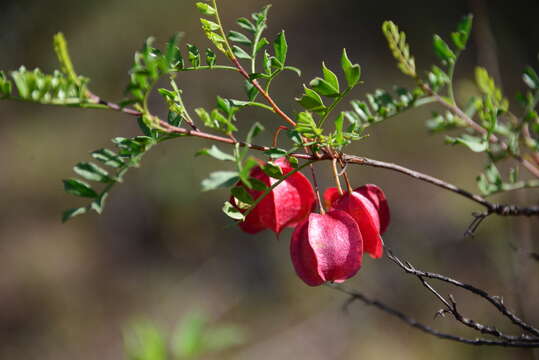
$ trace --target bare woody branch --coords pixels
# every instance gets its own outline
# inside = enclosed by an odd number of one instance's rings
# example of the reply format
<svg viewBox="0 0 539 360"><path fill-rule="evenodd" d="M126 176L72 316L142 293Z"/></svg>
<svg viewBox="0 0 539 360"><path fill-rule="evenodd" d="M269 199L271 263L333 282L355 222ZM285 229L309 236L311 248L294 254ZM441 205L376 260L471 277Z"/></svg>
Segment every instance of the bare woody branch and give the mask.
<svg viewBox="0 0 539 360"><path fill-rule="evenodd" d="M500 298L490 295L486 291L443 275L418 270L409 263L398 258L388 249L386 253L387 257L407 273L416 276L425 288L430 292L443 304L444 308L437 312L438 315L450 314L460 323L482 334L494 338L467 338L441 332L433 328L378 300L370 298L358 291L336 284L327 284L334 289L350 296L345 305L345 309L355 301L360 301L366 305L373 306L399 319L409 325L426 333L439 338L472 345L480 345L527 348L539 348L539 330L521 319L505 306ZM472 319L466 317L461 313L453 296L443 297L426 279L428 278L438 280L459 288L464 289L484 299L493 305L503 315L526 333L516 335L507 334L492 326L485 325Z"/></svg>
<svg viewBox="0 0 539 360"><path fill-rule="evenodd" d="M471 339L441 332L427 325L422 323L398 310L378 300L369 297L358 291L349 289L342 285L331 284L330 286L334 289L350 296L350 300L345 304L348 305L355 301L359 301L369 306L372 306L397 318L409 325L423 332L439 338L472 345L479 345L526 348L535 348L539 347L539 341L534 342L528 341L517 341L497 340L482 338Z"/></svg>
<svg viewBox="0 0 539 360"><path fill-rule="evenodd" d="M464 283L446 276L435 273L418 270L413 267L409 262L405 262L396 257L389 249L387 253L388 258L400 267L407 273L412 274L421 278L426 278L435 279L466 290L484 299L490 303L502 314L506 317L514 324L530 334L534 335L535 339L539 342L539 329L527 323L521 319L505 306L500 298L489 294L485 291L469 284Z"/></svg>

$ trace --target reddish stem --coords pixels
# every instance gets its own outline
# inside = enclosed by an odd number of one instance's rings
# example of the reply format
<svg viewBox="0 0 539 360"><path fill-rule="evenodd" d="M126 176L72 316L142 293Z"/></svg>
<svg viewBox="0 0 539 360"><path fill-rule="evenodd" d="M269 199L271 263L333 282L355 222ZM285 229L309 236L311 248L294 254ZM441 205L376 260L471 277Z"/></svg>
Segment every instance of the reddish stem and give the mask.
<svg viewBox="0 0 539 360"><path fill-rule="evenodd" d="M278 137L281 131L284 130L288 130L288 127L281 125L276 130L273 137L273 141L272 145L275 149L277 147Z"/></svg>

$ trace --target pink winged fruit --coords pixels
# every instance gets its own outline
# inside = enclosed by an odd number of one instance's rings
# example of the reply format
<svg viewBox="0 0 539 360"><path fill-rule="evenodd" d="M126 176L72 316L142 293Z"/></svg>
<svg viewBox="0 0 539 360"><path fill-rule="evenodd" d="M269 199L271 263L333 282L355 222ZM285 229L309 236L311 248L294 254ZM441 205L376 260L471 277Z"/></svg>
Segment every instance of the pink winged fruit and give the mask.
<svg viewBox="0 0 539 360"><path fill-rule="evenodd" d="M311 184L307 178L300 172L296 172L287 178L260 201L254 209L246 216L245 220L239 223L240 228L245 232L253 234L266 229L270 229L276 233L280 233L285 227L293 227L306 218L312 210L315 202L315 195ZM258 166L250 171L250 177L259 180L267 186L271 186L278 180L269 176ZM275 164L281 168L283 174L286 175L294 169L286 159L281 158L274 161ZM264 192L251 189L246 189L255 201ZM232 203L236 203L233 199Z"/></svg>
<svg viewBox="0 0 539 360"><path fill-rule="evenodd" d="M363 239L357 223L349 214L340 210L333 210L323 214L311 213L308 218L296 227L292 235L290 250L293 265L298 276L308 285L317 286L327 282L342 282L356 274L361 267L363 251Z"/></svg>

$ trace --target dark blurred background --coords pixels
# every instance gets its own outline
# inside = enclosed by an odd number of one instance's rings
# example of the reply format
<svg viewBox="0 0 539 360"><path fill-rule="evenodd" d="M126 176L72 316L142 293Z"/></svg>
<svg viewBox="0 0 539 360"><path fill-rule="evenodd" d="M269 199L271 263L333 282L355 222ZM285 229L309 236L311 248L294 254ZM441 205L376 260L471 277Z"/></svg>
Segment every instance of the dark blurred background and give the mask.
<svg viewBox="0 0 539 360"><path fill-rule="evenodd" d="M89 160L89 151L110 145L111 137L137 135L135 119L119 113L1 102L0 115L0 359L123 359L122 329L135 317L149 318L168 331L190 311L204 311L213 323L235 323L247 333L245 344L209 359L432 359L533 359L531 351L468 346L439 340L410 329L392 317L357 303L342 313L343 295L324 287L308 288L296 277L288 255L289 229L278 240L269 232L250 237L231 225L220 209L227 195L224 191L201 193L199 183L210 172L225 166L210 158L192 158L195 152L209 143L196 139L181 139L154 148L144 160L142 168L130 172L125 183L113 191L103 216L86 215L63 225L59 221L61 210L78 205L78 200L64 193L60 179L73 176L71 168L76 162ZM354 184L376 183L386 191L394 218L384 241L417 267L450 275L504 297L505 302L528 320L537 322L539 264L526 257L537 239L537 219L488 218L473 240L462 236L478 207L466 199L385 170L356 167L350 171ZM153 34L161 45L176 31L185 31L187 41L206 48L193 0L126 1L2 0L0 7L0 70L15 70L20 64L50 72L57 66L50 40L57 31L66 33L77 72L91 78L91 88L97 95L116 101L122 98L133 56L146 37ZM447 38L461 17L482 5L476 1L369 1L273 0L267 36L272 38L285 27L289 46L289 63L303 69L302 79L289 72L276 81L272 93L287 112L300 110L291 99L300 94L301 86L319 73L321 60L336 69L343 46L351 58L362 65L365 83L350 98L361 98L367 91L411 83L397 70L380 30L382 21L391 19L407 32L418 67L424 71L436 60L430 47L433 32ZM476 191L474 178L481 170L485 159L462 148L443 146L443 136L428 136L424 123L433 108L415 110L370 129L368 138L350 147L347 151L411 167ZM538 1L485 1L475 17L489 22L500 65L484 64L482 48L472 44L458 65L456 85L459 100L477 92L472 82L475 65L498 66L504 90L512 100L516 92L523 89L519 73L528 64L536 67L539 48ZM440 304L413 278L406 276L385 259L374 261L366 256L363 270L349 284L443 330L475 336L448 317L432 319ZM242 97L242 83L235 73L183 73L178 80L190 107L214 105L216 95ZM442 293L453 292L466 315L515 331L484 303L441 285ZM227 29L234 27L234 19L258 10L266 1L224 1L221 8ZM240 123L259 121L273 129L276 119L258 110L241 115ZM499 201L538 202L537 190L495 198ZM331 186L327 164L319 165L323 186ZM155 96L151 105L159 115L165 114L164 104Z"/></svg>

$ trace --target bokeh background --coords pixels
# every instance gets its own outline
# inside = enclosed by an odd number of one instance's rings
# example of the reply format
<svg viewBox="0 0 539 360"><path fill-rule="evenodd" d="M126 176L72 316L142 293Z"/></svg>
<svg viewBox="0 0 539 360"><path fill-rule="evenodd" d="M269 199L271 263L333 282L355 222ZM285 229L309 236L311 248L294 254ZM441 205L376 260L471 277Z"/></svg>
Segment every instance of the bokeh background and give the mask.
<svg viewBox="0 0 539 360"><path fill-rule="evenodd" d="M295 275L288 254L289 229L278 240L269 232L250 237L235 228L220 210L226 191L200 193L200 182L210 172L226 166L209 158L193 158L195 152L209 143L195 139L183 139L163 144L149 153L140 169L130 171L125 183L113 191L103 216L87 215L61 225L60 211L77 205L79 200L63 193L61 179L73 176L72 165L89 159L89 151L110 145L111 137L137 135L135 119L118 113L0 102L0 359L124 359L123 331L135 319L151 319L166 333L193 310L205 313L213 324L235 324L245 332L244 344L205 358L226 359L433 359L533 359L532 351L467 346L440 340L413 330L392 317L356 302L346 314L341 308L346 297L326 287L308 288ZM321 60L336 69L343 46L351 58L362 65L365 83L350 96L360 99L367 91L410 83L396 68L380 30L382 21L390 18L406 30L420 69L425 70L436 60L431 50L431 35L436 32L447 38L460 18L474 9L478 18L489 21L504 90L510 97L523 88L519 74L526 64L537 67L539 31L535 17L539 10L537 1L484 1L482 10L478 1L370 1L272 0L268 33L270 39L285 27L289 44L289 63L303 69L302 79L289 72L274 83L273 95L288 113L300 110L291 99L301 93L301 86L319 73ZM537 220L488 218L474 239L462 238L476 205L452 194L385 170L355 167L350 174L355 184L376 183L386 191L394 219L384 239L394 250L420 268L450 275L499 295L524 317L537 323L539 265L526 255L537 246ZM148 35L156 36L160 45L175 31L185 31L187 40L204 48L208 44L199 30L198 15L192 0L24 1L2 0L0 7L0 69L13 70L22 64L50 72L57 66L50 39L58 30L66 34L77 71L91 78L91 89L105 99L121 100L133 54ZM429 136L423 124L433 108L415 110L368 130L371 136L349 148L349 152L402 164L476 191L474 179L484 165L484 158L458 147L443 146L443 136ZM366 257L364 267L348 284L442 330L475 336L448 317L432 319L440 304L413 279L384 259L376 261ZM208 72L182 74L179 80L189 106L213 106L217 94L227 97L242 97L242 83L236 74ZM470 80L478 63L496 68L496 62L474 40L458 67L456 86L460 100L478 91ZM439 285L442 292L454 292L464 313L508 330L515 330L481 301ZM234 19L259 9L266 1L223 1L222 10L227 28L234 27ZM246 126L256 120L273 129L276 119L260 111L246 111L239 121ZM516 192L498 201L538 202L538 191ZM328 165L319 165L323 187L330 186ZM164 104L155 96L151 105L157 114L166 114Z"/></svg>

